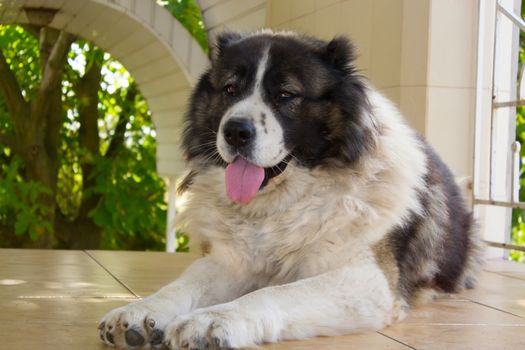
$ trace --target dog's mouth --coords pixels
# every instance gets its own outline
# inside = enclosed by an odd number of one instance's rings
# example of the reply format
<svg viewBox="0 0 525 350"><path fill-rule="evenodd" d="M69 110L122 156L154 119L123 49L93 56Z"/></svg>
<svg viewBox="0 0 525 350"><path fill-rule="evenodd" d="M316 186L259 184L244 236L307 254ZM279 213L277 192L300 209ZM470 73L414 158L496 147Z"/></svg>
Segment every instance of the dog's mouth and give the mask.
<svg viewBox="0 0 525 350"><path fill-rule="evenodd" d="M291 157L289 156L275 166L266 168L260 167L250 162L242 157L238 156L226 168L225 176L226 184L226 191L228 196L233 202L245 204L249 202L254 198L258 191L267 185L270 179L279 175L285 170Z"/></svg>

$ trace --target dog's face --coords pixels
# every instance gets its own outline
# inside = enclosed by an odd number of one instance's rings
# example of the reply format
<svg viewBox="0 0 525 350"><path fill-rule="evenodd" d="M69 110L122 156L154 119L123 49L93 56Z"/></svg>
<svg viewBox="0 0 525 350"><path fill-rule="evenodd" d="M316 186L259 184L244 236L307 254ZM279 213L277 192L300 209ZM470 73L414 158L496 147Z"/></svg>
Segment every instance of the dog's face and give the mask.
<svg viewBox="0 0 525 350"><path fill-rule="evenodd" d="M190 160L197 159L203 164L226 166L226 184L230 197L237 202L247 202L272 178L284 172L288 163L309 168L320 166L353 164L370 146L370 131L367 125L367 104L364 85L352 66L353 55L350 43L341 38L326 42L297 35L265 33L244 36L239 34L227 33L219 37L211 69L203 76L194 93L184 136L184 144L187 156Z"/></svg>

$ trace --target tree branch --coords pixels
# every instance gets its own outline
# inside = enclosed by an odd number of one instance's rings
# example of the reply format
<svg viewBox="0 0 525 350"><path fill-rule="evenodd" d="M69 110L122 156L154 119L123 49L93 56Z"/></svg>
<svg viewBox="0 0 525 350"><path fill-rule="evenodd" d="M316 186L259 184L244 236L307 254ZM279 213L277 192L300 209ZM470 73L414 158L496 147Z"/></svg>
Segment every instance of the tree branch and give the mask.
<svg viewBox="0 0 525 350"><path fill-rule="evenodd" d="M74 90L79 102L78 110L80 123L79 136L79 141L81 148L85 149L94 155L99 154L98 114L98 102L99 104L98 92L100 88L102 63L103 63L103 55L97 52L89 51L94 58L84 74L74 86ZM99 50L92 47L91 50Z"/></svg>
<svg viewBox="0 0 525 350"><path fill-rule="evenodd" d="M36 37L39 38L39 42L40 64L41 72L44 72L48 61L54 46L57 41L58 37L59 37L60 31L49 27L45 27L38 33L40 34Z"/></svg>
<svg viewBox="0 0 525 350"><path fill-rule="evenodd" d="M34 121L36 125L41 125L42 120L49 110L49 105L48 100L60 81L62 73L70 46L75 39L75 37L68 33L61 31L50 53L42 73L42 77L37 95L32 106L32 115L35 119Z"/></svg>
<svg viewBox="0 0 525 350"><path fill-rule="evenodd" d="M24 29L26 31L38 39L40 36L40 32L42 28L42 27L31 24L23 24L25 25L21 25Z"/></svg>
<svg viewBox="0 0 525 350"><path fill-rule="evenodd" d="M102 64L103 64L103 51L90 45L90 49L86 54L86 61L91 62L86 67L86 72L77 82L74 86L74 90L78 100L78 112L80 124L79 133L79 143L83 153L81 160L81 165L83 177L82 184L83 189L82 201L75 222L76 224L83 222L84 227L90 222L89 213L96 208L101 199L101 195L97 193L93 193L87 197L86 193L96 185L96 178L92 175L95 168L95 156L100 155L100 141L98 129L98 102L99 104L98 92L100 88ZM92 237L99 237L100 229L93 229L93 224L91 224L92 231L83 238Z"/></svg>
<svg viewBox="0 0 525 350"><path fill-rule="evenodd" d="M123 108L119 116L119 119L107 150L105 154L105 158L112 158L118 153L118 149L124 144L124 137L126 129L127 124L131 115L133 114L135 105L135 99L137 95L137 89L135 83L129 85L126 95L125 100L123 104Z"/></svg>
<svg viewBox="0 0 525 350"><path fill-rule="evenodd" d="M17 119L21 116L28 105L23 96L17 80L14 74L11 70L1 49L0 52L0 91L3 95L8 109L16 125Z"/></svg>

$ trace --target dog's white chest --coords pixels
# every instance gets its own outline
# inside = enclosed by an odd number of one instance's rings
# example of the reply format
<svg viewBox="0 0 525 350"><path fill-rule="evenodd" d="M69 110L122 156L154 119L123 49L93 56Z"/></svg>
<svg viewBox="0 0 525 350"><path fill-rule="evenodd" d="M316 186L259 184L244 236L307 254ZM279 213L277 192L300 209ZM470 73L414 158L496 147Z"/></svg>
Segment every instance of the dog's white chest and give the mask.
<svg viewBox="0 0 525 350"><path fill-rule="evenodd" d="M337 190L312 186L304 181L302 188L297 188L295 193L287 193L279 198L278 193L273 189L271 196L263 194L248 206L233 206L229 204L222 193L221 177L216 174L211 178L210 173L206 180L195 184L193 189L194 195L187 208L187 214L190 232L199 234L211 242L213 250L220 250L220 254L230 255L236 264L249 269L267 284L279 284L319 274L349 263L363 254L363 248L370 245L362 229L364 213L349 205L349 195ZM295 196L302 200L290 199Z"/></svg>

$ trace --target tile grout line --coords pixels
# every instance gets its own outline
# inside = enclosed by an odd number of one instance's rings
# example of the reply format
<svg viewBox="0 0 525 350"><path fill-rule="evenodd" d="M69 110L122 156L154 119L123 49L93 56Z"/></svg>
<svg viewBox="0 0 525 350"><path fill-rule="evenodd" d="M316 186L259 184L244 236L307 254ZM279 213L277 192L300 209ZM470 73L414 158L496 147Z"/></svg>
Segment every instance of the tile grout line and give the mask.
<svg viewBox="0 0 525 350"><path fill-rule="evenodd" d="M476 301L471 299L466 299L473 303L478 305L486 307L497 311L501 312L517 317L521 319L525 319L525 318L521 316L508 311L503 310L499 308L490 305L484 304L486 303Z"/></svg>
<svg viewBox="0 0 525 350"><path fill-rule="evenodd" d="M120 284L133 295L138 298L141 299L141 297L134 292L130 287L119 279L93 256L88 252L88 251L84 250L82 251L89 257L103 269Z"/></svg>
<svg viewBox="0 0 525 350"><path fill-rule="evenodd" d="M484 272L492 274L495 274L503 277L517 280L521 281L525 281L525 278L519 277L518 277L511 275L506 274L503 272L494 271L484 270Z"/></svg>
<svg viewBox="0 0 525 350"><path fill-rule="evenodd" d="M387 335L379 331L376 332L376 333L381 335L396 342L409 348L409 349L416 350L418 349L414 347L399 340L393 337Z"/></svg>

